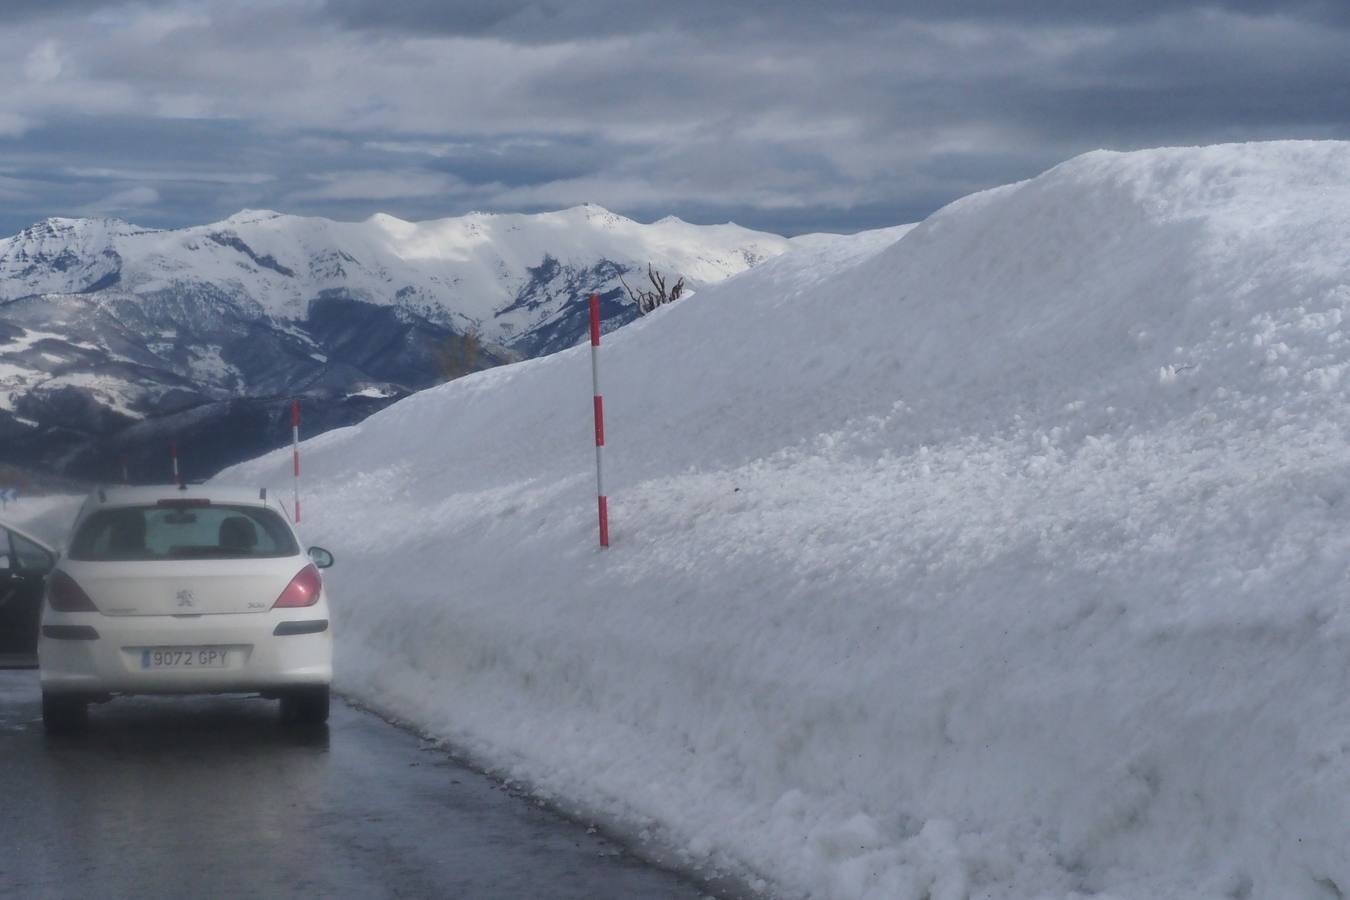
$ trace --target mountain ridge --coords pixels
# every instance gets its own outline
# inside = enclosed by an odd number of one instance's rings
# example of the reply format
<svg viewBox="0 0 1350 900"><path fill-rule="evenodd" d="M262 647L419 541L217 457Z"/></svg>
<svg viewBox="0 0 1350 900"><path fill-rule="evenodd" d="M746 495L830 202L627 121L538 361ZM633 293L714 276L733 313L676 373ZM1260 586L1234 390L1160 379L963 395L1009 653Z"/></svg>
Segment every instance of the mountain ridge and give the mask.
<svg viewBox="0 0 1350 900"><path fill-rule="evenodd" d="M338 408L360 394L359 408L316 425L352 424L370 411L370 391L387 400L481 368L562 349L585 336L587 295L599 292L607 330L638 316L618 279L650 263L698 288L725 279L791 248L788 239L731 225L699 226L669 218L645 225L592 204L539 214L480 213L412 223L381 212L357 223L247 208L214 223L173 229L146 228L121 219L49 217L0 241L0 434L8 460L97 478L113 455L154 456L145 446L123 446L116 435L160 431L129 426L195 409L301 395ZM266 447L257 434L245 442L250 454ZM231 440L206 428L200 439ZM229 452L212 463L233 462L237 455Z"/></svg>

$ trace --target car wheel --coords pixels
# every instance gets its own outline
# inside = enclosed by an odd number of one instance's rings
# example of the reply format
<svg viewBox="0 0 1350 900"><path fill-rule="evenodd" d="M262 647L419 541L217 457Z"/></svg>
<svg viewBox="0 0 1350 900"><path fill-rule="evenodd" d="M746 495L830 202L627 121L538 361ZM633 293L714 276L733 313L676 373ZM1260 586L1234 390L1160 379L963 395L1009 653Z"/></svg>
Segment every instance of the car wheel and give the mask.
<svg viewBox="0 0 1350 900"><path fill-rule="evenodd" d="M302 690L283 695L280 702L280 713L282 722L291 725L318 725L328 722L330 705L330 692L328 687Z"/></svg>
<svg viewBox="0 0 1350 900"><path fill-rule="evenodd" d="M71 734L83 731L88 723L88 703L80 697L44 694L42 698L42 709L44 729L50 734Z"/></svg>

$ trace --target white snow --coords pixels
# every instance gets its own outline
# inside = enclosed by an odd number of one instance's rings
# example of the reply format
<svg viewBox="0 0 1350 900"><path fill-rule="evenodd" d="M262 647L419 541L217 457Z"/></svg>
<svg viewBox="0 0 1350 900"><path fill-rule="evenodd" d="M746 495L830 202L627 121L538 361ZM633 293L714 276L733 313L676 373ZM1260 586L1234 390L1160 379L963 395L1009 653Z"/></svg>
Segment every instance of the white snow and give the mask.
<svg viewBox="0 0 1350 900"><path fill-rule="evenodd" d="M14 237L0 240L0 300L25 295L80 290L116 270L118 266L116 257L108 253L141 229L116 219L87 219L49 218ZM61 265L51 265L59 259Z"/></svg>
<svg viewBox="0 0 1350 900"><path fill-rule="evenodd" d="M307 538L337 553L331 574L341 689L449 739L565 806L610 818L700 864L733 869L780 895L828 898L1336 897L1350 890L1350 615L1350 384L1350 143L1279 143L1084 155L1030 181L962 199L894 241L820 239L606 336L602 349L613 548L596 549L588 347L477 374L407 398L360 424L304 443ZM222 480L287 485L288 450L227 471Z"/></svg>
<svg viewBox="0 0 1350 900"><path fill-rule="evenodd" d="M29 385L46 377L45 374L33 369L0 360L0 410L11 411L15 409L17 398L25 391L29 389Z"/></svg>
<svg viewBox="0 0 1350 900"><path fill-rule="evenodd" d="M530 267L539 267L547 256L580 272L605 259L643 271L649 261L667 273L679 272L692 288L722 280L790 248L788 239L731 225L699 226L672 219L644 225L590 204L559 211L532 215L480 213L416 223L381 214L359 223L247 210L211 225L164 231L140 228L117 220L50 219L0 243L0 300L33 294L78 292L115 271L120 277L116 288L91 294L94 302L127 294L144 295L194 282L253 298L267 314L282 320L305 319L309 303L324 290L340 288L369 302L397 304L453 319L459 329L475 328L489 341L499 341L549 319L567 297L560 282L558 298L537 298L543 305L509 310L521 288L531 281ZM64 270L51 270L50 259L79 260ZM32 274L35 259L49 261Z"/></svg>
<svg viewBox="0 0 1350 900"><path fill-rule="evenodd" d="M19 491L19 498L4 505L0 513L0 522L17 527L57 549L61 548L84 497L66 494L36 494L27 489L0 481L0 488L14 488Z"/></svg>
<svg viewBox="0 0 1350 900"><path fill-rule="evenodd" d="M46 373L0 357L0 411L11 412L15 409L18 396L50 377ZM20 329L21 333L11 340L0 342L0 355L17 354L29 350L40 341L47 339L61 340L59 335L43 331ZM61 363L64 358L47 352L37 354L49 362Z"/></svg>
<svg viewBox="0 0 1350 900"><path fill-rule="evenodd" d="M12 340L0 343L0 353L10 354L24 351L30 348L40 341L49 339L63 342L67 339L58 334L30 329L19 329L24 332Z"/></svg>
<svg viewBox="0 0 1350 900"><path fill-rule="evenodd" d="M220 348L212 346L195 346L187 349L191 356L190 368L194 377L200 381L216 384L237 384L243 382L243 375L237 367L227 362L223 357Z"/></svg>
<svg viewBox="0 0 1350 900"><path fill-rule="evenodd" d="M877 251L893 243L915 228L918 223L911 223L872 230L850 235L830 233L815 233L799 235L788 239L792 248L818 252L827 250L859 256Z"/></svg>
<svg viewBox="0 0 1350 900"><path fill-rule="evenodd" d="M359 391L346 394L348 398L360 397L362 398L383 399L393 396L393 392L377 387L366 387Z"/></svg>
<svg viewBox="0 0 1350 900"><path fill-rule="evenodd" d="M81 388L87 391L94 400L107 409L132 419L144 419L144 415L130 405L143 386L115 375L80 372L66 372L50 376L44 375L26 390L33 391L55 391L67 387Z"/></svg>

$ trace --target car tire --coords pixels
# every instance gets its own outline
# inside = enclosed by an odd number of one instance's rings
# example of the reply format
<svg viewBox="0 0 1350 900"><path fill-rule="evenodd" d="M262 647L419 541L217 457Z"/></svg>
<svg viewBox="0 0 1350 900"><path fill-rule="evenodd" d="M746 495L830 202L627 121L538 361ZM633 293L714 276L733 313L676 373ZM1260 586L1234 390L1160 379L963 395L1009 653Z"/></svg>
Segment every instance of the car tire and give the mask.
<svg viewBox="0 0 1350 900"><path fill-rule="evenodd" d="M303 726L322 725L328 721L330 708L330 692L328 687L323 687L294 692L282 696L280 703L280 711L281 719L284 724Z"/></svg>
<svg viewBox="0 0 1350 900"><path fill-rule="evenodd" d="M44 728L47 733L63 735L81 733L88 725L88 702L82 698L71 696L44 694L42 698L42 712Z"/></svg>

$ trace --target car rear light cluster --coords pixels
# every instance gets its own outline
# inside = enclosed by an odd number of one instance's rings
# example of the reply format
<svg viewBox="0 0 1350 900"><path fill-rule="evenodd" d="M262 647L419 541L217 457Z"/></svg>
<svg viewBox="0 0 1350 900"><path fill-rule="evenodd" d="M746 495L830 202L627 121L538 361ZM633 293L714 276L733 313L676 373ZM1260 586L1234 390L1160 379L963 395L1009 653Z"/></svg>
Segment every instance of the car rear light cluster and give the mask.
<svg viewBox="0 0 1350 900"><path fill-rule="evenodd" d="M61 612L98 612L97 608L87 594L70 575L58 570L49 575L47 586L47 595L49 604L53 610Z"/></svg>
<svg viewBox="0 0 1350 900"><path fill-rule="evenodd" d="M290 582L274 603L273 608L288 608L312 606L318 601L322 587L321 579L318 569L311 563L303 568Z"/></svg>

